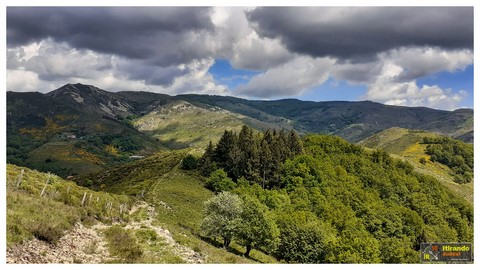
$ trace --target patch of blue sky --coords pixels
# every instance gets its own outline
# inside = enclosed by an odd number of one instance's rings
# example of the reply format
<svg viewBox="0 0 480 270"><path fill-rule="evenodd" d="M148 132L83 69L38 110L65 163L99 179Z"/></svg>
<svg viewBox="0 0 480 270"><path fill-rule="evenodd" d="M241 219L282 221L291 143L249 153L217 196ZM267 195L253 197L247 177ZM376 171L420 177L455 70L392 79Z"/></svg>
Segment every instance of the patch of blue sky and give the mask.
<svg viewBox="0 0 480 270"><path fill-rule="evenodd" d="M240 85L245 84L253 77L261 73L261 72L257 71L242 69L237 69L233 68L228 60L224 59L216 59L215 63L211 66L208 72L214 77L215 81L219 84L226 85L231 91Z"/></svg>
<svg viewBox="0 0 480 270"><path fill-rule="evenodd" d="M296 97L301 100L320 101L356 101L363 100L363 97L366 93L367 89L367 85L354 85L342 80L337 80L333 78L329 78L326 82L319 86L314 88L306 91L303 95Z"/></svg>
<svg viewBox="0 0 480 270"><path fill-rule="evenodd" d="M473 65L470 65L463 70L452 72L441 72L421 78L417 79L417 84L420 88L423 85L437 85L443 89L451 89L453 93L458 91L463 90L467 92L467 97L466 95L459 105L462 107L473 108L474 92L474 76Z"/></svg>

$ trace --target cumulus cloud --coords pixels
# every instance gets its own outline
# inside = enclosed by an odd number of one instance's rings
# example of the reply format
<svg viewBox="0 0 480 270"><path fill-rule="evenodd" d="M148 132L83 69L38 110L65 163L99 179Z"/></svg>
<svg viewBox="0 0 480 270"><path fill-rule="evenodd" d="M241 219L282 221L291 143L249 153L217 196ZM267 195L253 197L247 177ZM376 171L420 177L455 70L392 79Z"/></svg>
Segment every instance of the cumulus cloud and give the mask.
<svg viewBox="0 0 480 270"><path fill-rule="evenodd" d="M191 93L225 94L227 89L222 85L216 85L214 79L208 70L214 62L213 58L194 60L188 63L161 67L151 65L148 61L132 60L117 56L94 52L90 50L73 48L64 43L55 43L50 38L39 42L7 49L7 89L11 91L36 91L47 92L67 83L74 82L89 84L113 91L128 90L133 91L146 90L170 94Z"/></svg>
<svg viewBox="0 0 480 270"><path fill-rule="evenodd" d="M323 84L329 78L354 84L367 85L368 91L363 98L391 104L432 106L438 108L453 108L467 95L459 89L443 89L437 85L417 85L418 78L446 71L458 72L473 64L473 7L372 7L350 8L321 7L259 8L219 7L210 8L179 7L7 7L7 90L48 92L66 83L78 82L95 85L110 91L131 90L143 90L172 94L187 93L230 94L255 98L295 97ZM247 69L261 72L236 89L228 89L228 78L214 78L208 71L217 59L227 59L234 69Z"/></svg>
<svg viewBox="0 0 480 270"><path fill-rule="evenodd" d="M134 59L148 59L155 62L159 65L169 65L173 62L189 62L197 58L205 57L205 54L209 53L203 43L204 32L213 31L213 25L210 19L211 10L207 8L156 7L8 7L7 12L7 46L15 46L24 45L50 38L57 42L64 42L75 48L86 49L108 54L113 54Z"/></svg>
<svg viewBox="0 0 480 270"><path fill-rule="evenodd" d="M22 46L7 50L8 59L7 66L8 69L22 69L37 73L40 79L48 81L62 80L68 78L88 78L101 76L104 71L111 68L111 56L99 54L89 50L80 50L72 48L65 44L56 43L50 40L43 40L38 43L34 43L27 46Z"/></svg>
<svg viewBox="0 0 480 270"><path fill-rule="evenodd" d="M287 48L291 51L318 57L331 56L343 59L355 59L359 61L369 60L378 53L399 47L416 46L431 46L449 49L473 49L473 7L357 7L353 8L323 7L314 8L310 7L287 8L281 7L262 7L249 12L249 19L254 22L257 30L261 35L271 38L280 38Z"/></svg>
<svg viewBox="0 0 480 270"><path fill-rule="evenodd" d="M327 58L321 58L314 59L310 57L298 57L284 64L274 68L269 69L265 72L254 77L245 85L240 86L236 91L236 94L244 96L261 98L284 97L300 95L313 87L323 84L328 78L329 74L328 72L335 62L335 60Z"/></svg>
<svg viewBox="0 0 480 270"><path fill-rule="evenodd" d="M211 42L213 47L216 47L217 54L224 58L229 59L232 66L238 69L263 70L282 64L293 58L293 55L282 45L278 39L274 39L259 37L257 33L251 27L250 23L247 19L245 13L250 8L226 7L215 7L212 16L212 21L215 26L215 33Z"/></svg>
<svg viewBox="0 0 480 270"><path fill-rule="evenodd" d="M467 49L453 50L444 50L439 48L425 47L407 48L403 47L401 48L394 49L386 53L381 54L381 59L389 59L404 69L402 73L396 78L399 81L406 81L437 73L437 72L446 71L453 72L465 69L469 65L473 64L473 51Z"/></svg>
<svg viewBox="0 0 480 270"><path fill-rule="evenodd" d="M467 96L467 92L463 90L455 92L451 89L443 89L437 85L425 85L419 86L415 80L406 82L398 82L397 77L404 72L403 68L391 62L386 62L381 73L372 84L369 85L369 88L364 98L375 101L384 103L390 105L417 106L425 106L438 109L444 109L451 110L457 108L459 103Z"/></svg>

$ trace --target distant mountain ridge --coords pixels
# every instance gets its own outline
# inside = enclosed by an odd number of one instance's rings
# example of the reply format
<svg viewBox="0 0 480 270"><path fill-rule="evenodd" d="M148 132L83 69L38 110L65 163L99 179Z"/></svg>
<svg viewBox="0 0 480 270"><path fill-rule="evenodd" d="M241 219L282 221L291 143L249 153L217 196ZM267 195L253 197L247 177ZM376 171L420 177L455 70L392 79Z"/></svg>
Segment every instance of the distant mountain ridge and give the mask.
<svg viewBox="0 0 480 270"><path fill-rule="evenodd" d="M101 115L112 116L120 115L124 117L131 115L145 115L159 107L175 101L185 101L201 108L210 108L215 107L254 119L264 123L282 128L293 128L302 133L324 133L337 135L352 142L358 141L380 131L393 127L425 130L465 140L469 142L473 141L473 109L460 109L453 111L445 111L422 107L407 107L386 105L369 101L359 101L355 102L343 101L327 101L323 102L303 101L295 99L287 99L271 101L257 101L225 96L197 95L184 95L172 96L147 92L109 92L90 85L76 84L69 84L43 95L54 100L62 100L81 110L89 110L94 111ZM12 95L10 91L7 100L11 100ZM257 124L257 128L261 128L262 124Z"/></svg>
<svg viewBox="0 0 480 270"><path fill-rule="evenodd" d="M173 96L148 92L109 92L90 85L68 84L45 94L34 92L7 92L7 162L46 171L53 171L63 176L73 173L88 173L128 161L130 156L147 156L160 150L190 148L201 152L208 142L218 140L225 129L239 131L244 124L260 131L268 129L293 129L301 134L320 133L339 136L351 142L357 142L383 130L394 127L426 130L473 143L473 109L460 109L452 112L420 107L416 108L385 105L369 101L350 102L340 101L315 102L290 99L271 101L257 101L225 96L195 95L183 95Z"/></svg>

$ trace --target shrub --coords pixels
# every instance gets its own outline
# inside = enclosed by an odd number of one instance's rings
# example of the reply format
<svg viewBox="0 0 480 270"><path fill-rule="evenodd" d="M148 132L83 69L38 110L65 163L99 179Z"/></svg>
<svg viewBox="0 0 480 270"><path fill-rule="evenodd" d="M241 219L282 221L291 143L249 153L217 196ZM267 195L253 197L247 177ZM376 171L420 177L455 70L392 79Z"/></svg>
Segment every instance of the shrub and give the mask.
<svg viewBox="0 0 480 270"><path fill-rule="evenodd" d="M427 161L426 161L425 157L421 157L419 160L420 163L424 165L425 165Z"/></svg>
<svg viewBox="0 0 480 270"><path fill-rule="evenodd" d="M211 175L207 180L206 185L206 187L216 192L229 191L233 190L234 189L236 185L232 180L232 179L227 176L226 172L222 169L217 169L219 170L214 171Z"/></svg>
<svg viewBox="0 0 480 270"><path fill-rule="evenodd" d="M130 232L117 225L111 227L105 231L105 235L107 239L108 243L109 249L112 255L118 256L122 258L124 262L129 263L133 263L137 261L143 254L142 248L140 246L136 241L135 237L132 236Z"/></svg>
<svg viewBox="0 0 480 270"><path fill-rule="evenodd" d="M198 162L197 158L192 155L187 155L182 161L182 169L187 170L192 170L197 168L197 164Z"/></svg>

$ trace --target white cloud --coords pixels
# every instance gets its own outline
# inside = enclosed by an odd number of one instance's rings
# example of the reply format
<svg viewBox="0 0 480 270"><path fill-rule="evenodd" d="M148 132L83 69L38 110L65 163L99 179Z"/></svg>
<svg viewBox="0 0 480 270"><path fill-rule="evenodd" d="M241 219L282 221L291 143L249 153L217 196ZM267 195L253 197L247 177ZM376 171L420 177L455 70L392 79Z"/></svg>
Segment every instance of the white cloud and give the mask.
<svg viewBox="0 0 480 270"><path fill-rule="evenodd" d="M50 81L63 80L74 77L79 78L92 78L102 76L103 71L111 67L111 60L112 56L103 55L89 50L80 50L72 48L65 44L56 43L51 40L44 40L38 43L34 43L6 50L10 60L8 66L9 69L21 69L34 72L38 74L39 79Z"/></svg>
<svg viewBox="0 0 480 270"><path fill-rule="evenodd" d="M99 46L87 47L92 49L80 49L49 39L7 49L7 90L48 92L64 84L78 82L95 85L101 88L112 91L129 90L134 91L143 90L169 94L192 93L225 95L230 94L255 98L296 97L322 84L330 77L335 81L345 81L355 84L367 85L368 90L363 98L388 104L415 106L427 106L445 109L456 108L468 93L459 89L445 89L437 85L418 85L417 79L444 71L453 72L460 71L473 64L473 51L466 49L447 49L436 47L396 47L361 59L344 57L340 60L332 57L319 58L289 51L284 41L277 37L258 34L244 13L251 8L217 7L210 10L201 10L205 13L193 25L203 22L197 27L191 27L180 32L163 30L151 31L151 35L141 35L130 29L132 40L120 35L112 35L125 42L106 50L95 35L90 36L90 30L85 30L88 40ZM222 82L228 83L228 78L220 78L216 81L208 71L216 59L227 59L234 68L258 70L262 72L232 92ZM327 10L326 16L294 16L295 20L308 22L336 18L338 9ZM316 36L311 39L319 39L335 46L336 39L329 39L325 36ZM303 41L309 44L311 32L306 30ZM183 28L181 21L172 20L175 27ZM77 44L68 35L65 39ZM309 12L317 13L312 9L305 9ZM144 25L151 25L147 19ZM142 26L140 30L149 32ZM273 9L272 18L276 16Z"/></svg>
<svg viewBox="0 0 480 270"><path fill-rule="evenodd" d="M65 44L60 44L50 40L45 40L40 42L8 49L7 53L8 63L7 90L14 91L30 91L49 92L67 83L82 83L89 84L112 91L119 91L123 90L136 91L145 90L162 93L173 94L185 93L228 94L225 86L216 84L214 78L207 71L215 63L213 58L195 60L191 62L168 67L156 67L145 61L135 61L111 55L107 55L87 50L78 50ZM155 80L162 80L162 79L171 81L161 85L157 84Z"/></svg>
<svg viewBox="0 0 480 270"><path fill-rule="evenodd" d="M20 91L24 92L31 91L36 91L38 83L38 75L34 72L22 70L7 70L7 90L12 91Z"/></svg>
<svg viewBox="0 0 480 270"><path fill-rule="evenodd" d="M451 89L443 89L437 85L426 85L418 86L416 81L400 82L397 81L398 76L404 72L404 68L388 61L384 66L382 72L373 83L369 85L369 88L364 98L375 101L384 103L390 105L415 106L424 106L439 109L444 109L451 110L457 108L460 102L467 96L467 92L463 90L455 92Z"/></svg>
<svg viewBox="0 0 480 270"><path fill-rule="evenodd" d="M245 12L250 8L226 7L216 7L213 12L211 18L215 26L215 32L209 40L208 45L215 54L220 57L229 59L233 67L240 69L263 70L282 64L294 57L281 43L278 39L262 38L254 31L246 17Z"/></svg>
<svg viewBox="0 0 480 270"><path fill-rule="evenodd" d="M465 69L469 65L473 64L473 51L465 49L448 51L440 48L425 47L407 48L404 47L392 50L386 53L381 54L380 59L388 59L397 65L401 66L404 69L402 73L398 75L397 80L410 80L429 75L444 71L454 72Z"/></svg>
<svg viewBox="0 0 480 270"><path fill-rule="evenodd" d="M279 42L281 41L275 39L261 38L254 31L247 36L235 43L233 47L233 52L230 60L233 67L238 68L257 70L263 70L280 65L293 58L294 56Z"/></svg>
<svg viewBox="0 0 480 270"><path fill-rule="evenodd" d="M335 60L328 58L319 58L315 59L305 56L300 56L282 65L269 69L265 72L253 77L248 83L237 88L235 93L242 96L266 98L296 96L301 94L316 86L323 84L329 78L329 71L335 62Z"/></svg>
<svg viewBox="0 0 480 270"><path fill-rule="evenodd" d="M211 59L204 59L193 61L187 65L183 67L189 71L186 75L176 78L171 86L165 89L167 92L174 94L190 93L207 94L225 95L229 94L227 87L223 85L217 85L212 75L208 71L210 67L214 64L214 59L210 58Z"/></svg>

